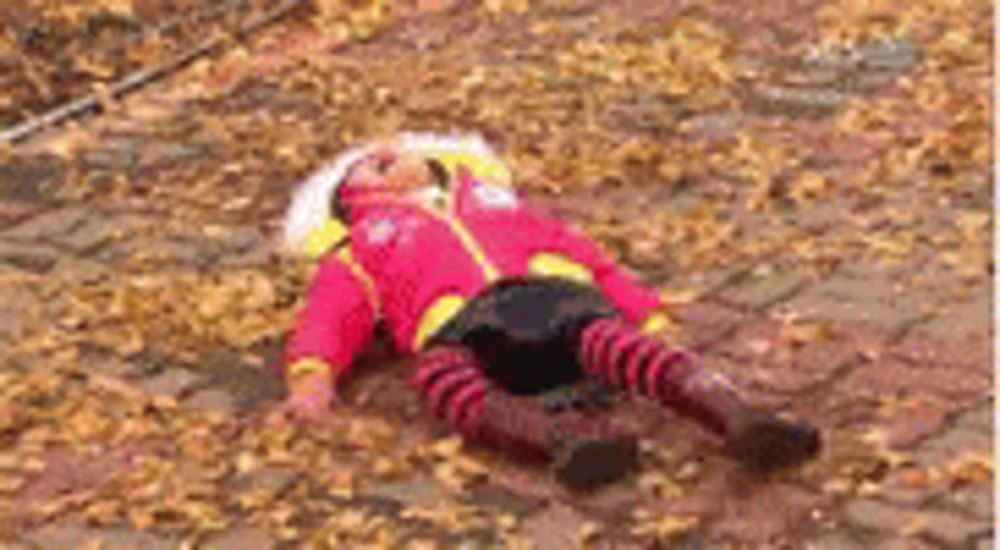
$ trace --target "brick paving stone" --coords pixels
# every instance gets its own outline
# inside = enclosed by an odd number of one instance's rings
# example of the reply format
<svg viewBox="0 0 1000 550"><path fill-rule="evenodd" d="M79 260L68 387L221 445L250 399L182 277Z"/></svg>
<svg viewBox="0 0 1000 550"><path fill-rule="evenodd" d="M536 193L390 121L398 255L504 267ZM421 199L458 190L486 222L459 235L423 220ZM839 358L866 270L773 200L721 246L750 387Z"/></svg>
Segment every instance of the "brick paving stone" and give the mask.
<svg viewBox="0 0 1000 550"><path fill-rule="evenodd" d="M844 509L845 519L854 525L869 530L898 534L901 528L914 517L911 512L893 505L870 499L857 499L848 503Z"/></svg>
<svg viewBox="0 0 1000 550"><path fill-rule="evenodd" d="M719 267L713 267L687 272L672 274L668 277L656 278L650 278L646 283L660 287L675 288L693 291L701 298L710 297L747 276L751 272L751 267L741 264L732 264Z"/></svg>
<svg viewBox="0 0 1000 550"><path fill-rule="evenodd" d="M549 474L545 467L539 464L527 464L523 461L518 461L506 456L493 455L489 458L490 474L490 483L526 502L534 502L540 504L548 502L552 494L559 491L559 486L554 477ZM440 436L449 432L431 432L433 436Z"/></svg>
<svg viewBox="0 0 1000 550"><path fill-rule="evenodd" d="M887 432L890 445L898 449L909 449L931 436L938 434L961 403L981 397L990 388L990 378L980 375L956 376L954 367L947 365L912 365L890 357L878 360L858 363L844 377L824 392L823 399L829 404L844 403L839 409L852 421L883 426ZM968 432L953 428L945 435L966 438L963 434ZM988 430L979 432L989 434Z"/></svg>
<svg viewBox="0 0 1000 550"><path fill-rule="evenodd" d="M993 500L993 491L990 483L982 483L966 486L954 486L946 481L940 481L928 477L930 471L942 472L942 468L938 465L931 468L920 466L893 469L879 485L877 490L878 498L889 503L913 509L930 503L952 510L961 511L969 517L981 520L988 520L992 518ZM924 464L919 449L906 455L908 459Z"/></svg>
<svg viewBox="0 0 1000 550"><path fill-rule="evenodd" d="M924 298L904 291L886 270L879 266L855 267L848 271L842 269L827 279L813 285L782 305L780 310L808 319L827 319L848 322L871 323L892 331L898 330L928 315L931 311Z"/></svg>
<svg viewBox="0 0 1000 550"><path fill-rule="evenodd" d="M109 241L118 231L126 229L118 222L99 212L91 212L73 229L62 234L51 237L53 241L68 247L78 252L86 251Z"/></svg>
<svg viewBox="0 0 1000 550"><path fill-rule="evenodd" d="M876 330L843 323L811 322L788 323L763 319L741 324L738 329L712 348L714 352L742 365L756 382L777 392L790 393L802 391L822 382L840 370L869 360L878 355L884 337Z"/></svg>
<svg viewBox="0 0 1000 550"><path fill-rule="evenodd" d="M874 420L880 418L880 403L877 399L871 398L858 397L844 392L833 392L826 390L821 390L808 400L808 410L810 418L820 419L822 426L828 429L857 429L862 426L870 426Z"/></svg>
<svg viewBox="0 0 1000 550"><path fill-rule="evenodd" d="M56 524L43 527L24 536L25 541L41 549L98 548L112 550L174 550L178 543L167 538L123 527L119 528L92 528L69 524Z"/></svg>
<svg viewBox="0 0 1000 550"><path fill-rule="evenodd" d="M112 275L112 271L110 267L100 262L68 255L63 255L59 259L52 271L53 275L66 277L68 279L80 284L92 284L106 279Z"/></svg>
<svg viewBox="0 0 1000 550"><path fill-rule="evenodd" d="M13 341L19 340L24 335L25 312L39 301L28 291L10 287L0 291L0 340Z"/></svg>
<svg viewBox="0 0 1000 550"><path fill-rule="evenodd" d="M815 535L805 540L803 546L804 550L844 550L852 548L857 548L860 546L858 541L851 537L848 533L837 531L838 532L827 533L819 535Z"/></svg>
<svg viewBox="0 0 1000 550"><path fill-rule="evenodd" d="M888 502L911 508L915 508L940 495L941 491L948 489L944 487L930 487L926 480L926 474L924 468L908 466L891 470L881 482L878 487L878 494L879 498ZM913 460L915 453L909 453L906 458Z"/></svg>
<svg viewBox="0 0 1000 550"><path fill-rule="evenodd" d="M234 396L223 390L210 388L198 391L184 400L184 404L200 409L206 409L214 411L230 413L235 412L237 409Z"/></svg>
<svg viewBox="0 0 1000 550"><path fill-rule="evenodd" d="M990 378L981 372L967 372L963 373L952 364L944 364L924 363L914 364L902 361L890 355L857 365L836 388L856 396L879 397L936 396L943 399L968 399L983 396L990 386Z"/></svg>
<svg viewBox="0 0 1000 550"><path fill-rule="evenodd" d="M839 295L827 294L823 286L817 285L802 292L780 306L780 310L804 319L817 320L829 320L852 323L874 323L892 330L899 330L921 318L925 314L918 307L902 309L894 307L883 302L874 302L847 294ZM859 282L859 288L865 286Z"/></svg>
<svg viewBox="0 0 1000 550"><path fill-rule="evenodd" d="M967 545L990 527L988 522L974 521L955 514L938 510L915 510L869 499L860 499L848 503L845 508L845 518L854 525L885 534L919 536L953 546Z"/></svg>
<svg viewBox="0 0 1000 550"><path fill-rule="evenodd" d="M676 516L695 515L708 525L713 536L720 536L741 541L751 546L762 547L787 545L789 533L805 529L814 523L814 511L828 505L831 497L810 491L794 484L773 480L766 481L743 474L733 464L721 463L706 465L704 476L693 490L683 496L657 501L652 511L657 516Z"/></svg>
<svg viewBox="0 0 1000 550"><path fill-rule="evenodd" d="M531 515L521 523L521 533L532 542L534 547L555 550L569 550L579 548L581 543L581 531L587 519L573 508L561 503L555 502L539 512Z"/></svg>
<svg viewBox="0 0 1000 550"><path fill-rule="evenodd" d="M877 545L880 550L932 550L934 546L922 540L912 537L898 536L900 537L890 537L882 539L877 542L873 546Z"/></svg>
<svg viewBox="0 0 1000 550"><path fill-rule="evenodd" d="M184 266L194 264L203 256L203 252L198 244L183 241L145 240L137 240L133 241L117 242L108 247L105 252L108 256L120 261L130 261L141 260L169 266Z"/></svg>
<svg viewBox="0 0 1000 550"><path fill-rule="evenodd" d="M919 331L925 332L933 337L949 341L960 340L974 334L978 336L989 332L992 308L990 302L988 292L977 292L975 298L960 303L946 313L918 326Z"/></svg>
<svg viewBox="0 0 1000 550"><path fill-rule="evenodd" d="M220 256L217 264L223 268L238 268L265 264L277 250L277 246L264 237L258 229L250 227L238 227L234 228L227 228L224 234L219 237Z"/></svg>
<svg viewBox="0 0 1000 550"><path fill-rule="evenodd" d="M939 432L946 424L948 412L948 404L940 400L932 399L922 399L909 406L904 407L892 415L888 422L887 435L887 444L894 449L910 449L930 436Z"/></svg>
<svg viewBox="0 0 1000 550"><path fill-rule="evenodd" d="M240 526L230 528L218 535L212 537L201 546L204 550L271 550L277 547L276 543L267 530L255 527Z"/></svg>
<svg viewBox="0 0 1000 550"><path fill-rule="evenodd" d="M920 521L923 527L922 534L932 540L938 541L953 546L968 546L980 535L988 531L990 527L989 521L973 521L953 513L938 511L922 511L919 515Z"/></svg>
<svg viewBox="0 0 1000 550"><path fill-rule="evenodd" d="M955 426L967 429L978 430L984 433L993 434L995 409L994 404L995 398L995 394L991 392L989 397L961 414L955 421Z"/></svg>
<svg viewBox="0 0 1000 550"><path fill-rule="evenodd" d="M254 350L264 357L264 365L247 365L239 354L225 351L216 351L200 355L194 363L198 374L205 376L204 391L212 390L222 392L229 396L233 407L243 410L252 408L266 402L275 401L284 396L285 388L281 379L270 367L280 356L282 350L273 344Z"/></svg>
<svg viewBox="0 0 1000 550"><path fill-rule="evenodd" d="M961 419L952 422L948 430L933 438L920 447L918 457L921 463L928 465L940 464L958 459L968 452L978 452L988 454L992 446L993 438L992 430L985 428L974 428L964 424ZM975 414L966 412L963 416Z"/></svg>
<svg viewBox="0 0 1000 550"><path fill-rule="evenodd" d="M963 339L961 345L936 338L919 327L911 331L892 348L887 355L911 365L947 365L959 377L969 376L978 377L992 377L993 363L991 359L992 341L987 334L969 335Z"/></svg>
<svg viewBox="0 0 1000 550"><path fill-rule="evenodd" d="M180 546L179 540L149 533L136 531L130 528L118 528L116 529L104 529L98 532L99 548L110 550L174 550Z"/></svg>
<svg viewBox="0 0 1000 550"><path fill-rule="evenodd" d="M68 524L48 525L28 534L24 538L28 543L40 548L82 548L88 543L93 544L100 537L92 530L81 526Z"/></svg>
<svg viewBox="0 0 1000 550"><path fill-rule="evenodd" d="M666 335L668 340L676 339L677 343L696 350L715 342L737 326L744 316L736 310L705 301L698 301L691 303L674 306L670 311L680 328L679 333Z"/></svg>
<svg viewBox="0 0 1000 550"><path fill-rule="evenodd" d="M419 476L415 478L395 481L373 483L358 492L362 495L397 501L409 506L418 505L431 506L441 501L447 497L447 493L441 485L433 480Z"/></svg>
<svg viewBox="0 0 1000 550"><path fill-rule="evenodd" d="M804 91L798 88L778 86L752 86L744 98L743 109L764 116L789 115L795 118L824 118L831 115L845 102L852 97L847 94L826 90L810 90Z"/></svg>
<svg viewBox="0 0 1000 550"><path fill-rule="evenodd" d="M540 504L539 500L526 498L491 483L482 483L469 488L466 493L468 501L473 505L507 512L518 516L522 516L527 513L538 508Z"/></svg>
<svg viewBox="0 0 1000 550"><path fill-rule="evenodd" d="M34 273L46 273L57 263L59 256L58 251L49 246L19 242L0 240L0 264L9 264L26 271Z"/></svg>
<svg viewBox="0 0 1000 550"><path fill-rule="evenodd" d="M947 428L933 435L914 449L908 456L913 462L917 472L926 477L931 470L947 475L961 464L990 457L993 443L993 434L990 422L992 403L986 402L950 420ZM885 481L882 494L885 499L906 504L932 500L947 508L964 511L968 516L988 521L993 515L993 493L991 483L973 481L965 483L953 482L947 478L941 481L930 480L925 484L914 487L907 487L905 471L897 471L890 474Z"/></svg>
<svg viewBox="0 0 1000 550"><path fill-rule="evenodd" d="M237 254L244 252L256 246L263 244L266 240L259 230L253 227L238 226L236 227L221 227L218 231L218 239L223 249L227 252Z"/></svg>
<svg viewBox="0 0 1000 550"><path fill-rule="evenodd" d="M139 373L140 368L134 363L126 361L116 355L105 353L95 352L84 349L79 358L79 363L87 373L92 373L124 379Z"/></svg>
<svg viewBox="0 0 1000 550"><path fill-rule="evenodd" d="M16 226L30 217L31 215L36 214L45 208L45 206L34 201L30 201L10 199L0 196L0 229Z"/></svg>
<svg viewBox="0 0 1000 550"><path fill-rule="evenodd" d="M219 268L223 269L232 268L237 269L241 268L261 266L270 262L278 253L275 249L267 245L255 246L244 252L236 255L226 255L219 258L217 264Z"/></svg>
<svg viewBox="0 0 1000 550"><path fill-rule="evenodd" d="M60 159L52 155L39 154L16 154L0 163L0 205L6 206L16 202L41 205L52 201L51 194L51 188L62 180L65 173L66 164Z"/></svg>
<svg viewBox="0 0 1000 550"><path fill-rule="evenodd" d="M181 368L168 368L156 376L138 381L137 385L148 393L154 396L167 396L175 398L179 398L186 392L192 389L198 381L199 377L191 372Z"/></svg>
<svg viewBox="0 0 1000 550"><path fill-rule="evenodd" d="M104 140L97 147L88 149L80 155L80 161L90 172L103 169L118 172L126 171L136 165L141 155L140 151L147 148L151 151L157 151L161 147L145 147L139 144L138 137L126 136L105 136Z"/></svg>
<svg viewBox="0 0 1000 550"><path fill-rule="evenodd" d="M963 510L968 516L981 521L991 521L994 517L994 498L995 494L992 483L981 483L981 484L953 489L945 495L945 506Z"/></svg>
<svg viewBox="0 0 1000 550"><path fill-rule="evenodd" d="M788 220L809 234L822 234L827 231L835 228L844 221L844 213L849 207L848 201L841 198L833 198L829 200L822 201L809 205L805 205L789 214Z"/></svg>
<svg viewBox="0 0 1000 550"><path fill-rule="evenodd" d="M3 233L4 237L22 240L34 240L54 238L64 234L83 222L90 216L94 215L90 209L78 206L69 206L37 215L22 223L7 229Z"/></svg>
<svg viewBox="0 0 1000 550"><path fill-rule="evenodd" d="M756 541L766 544L773 542L778 543L784 542L790 533L802 529L809 524L814 510L824 506L824 497L804 490L793 485L773 482L761 486L758 493L752 493L744 498L728 496L723 497L725 507L729 507L725 518L713 524L713 531L739 540Z"/></svg>
<svg viewBox="0 0 1000 550"><path fill-rule="evenodd" d="M293 484L296 478L295 473L287 469L268 466L249 475L241 475L236 477L234 481L236 491L249 490L255 493L272 496L280 494Z"/></svg>
<svg viewBox="0 0 1000 550"><path fill-rule="evenodd" d="M770 267L770 264L763 264L755 269L748 277L732 285L718 293L717 298L724 303L735 305L753 310L759 310L793 297L796 293L810 282L811 278L807 273Z"/></svg>
<svg viewBox="0 0 1000 550"><path fill-rule="evenodd" d="M632 476L617 483L611 484L586 495L586 498L579 499L575 504L582 513L604 518L610 521L627 521L631 512L641 503L641 492L637 490L636 483L638 476ZM642 475L642 469L638 474Z"/></svg>

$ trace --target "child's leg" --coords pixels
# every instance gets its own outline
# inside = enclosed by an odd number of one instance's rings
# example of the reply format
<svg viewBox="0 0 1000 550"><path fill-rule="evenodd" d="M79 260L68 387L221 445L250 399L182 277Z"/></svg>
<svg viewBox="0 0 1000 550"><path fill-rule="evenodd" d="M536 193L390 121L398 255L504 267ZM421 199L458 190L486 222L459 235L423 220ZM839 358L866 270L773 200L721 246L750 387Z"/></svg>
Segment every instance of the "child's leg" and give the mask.
<svg viewBox="0 0 1000 550"><path fill-rule="evenodd" d="M412 382L418 390L435 416L447 418L452 427L468 439L477 440L482 438L483 424L483 402L487 392L493 388L493 384L484 374L474 354L470 351L460 347L447 346L434 348L420 355L417 360L417 370Z"/></svg>
<svg viewBox="0 0 1000 550"><path fill-rule="evenodd" d="M670 349L661 341L643 335L636 329L618 320L600 319L590 323L580 333L578 350L581 364L586 374L606 383L643 395L696 421L709 430L725 438L730 451L739 458L755 466L765 468L782 467L798 463L816 454L820 446L819 436L815 429L806 425L793 425L749 408L733 383L722 375L699 367L690 353Z"/></svg>
<svg viewBox="0 0 1000 550"><path fill-rule="evenodd" d="M419 356L414 382L434 414L446 418L466 439L535 458L553 460L560 479L573 486L582 487L597 485L619 478L635 466L637 456L635 438L620 431L604 419L591 418L576 411L569 411L556 415L545 410L532 398L512 396L495 385L484 375L473 352L459 347L437 347Z"/></svg>

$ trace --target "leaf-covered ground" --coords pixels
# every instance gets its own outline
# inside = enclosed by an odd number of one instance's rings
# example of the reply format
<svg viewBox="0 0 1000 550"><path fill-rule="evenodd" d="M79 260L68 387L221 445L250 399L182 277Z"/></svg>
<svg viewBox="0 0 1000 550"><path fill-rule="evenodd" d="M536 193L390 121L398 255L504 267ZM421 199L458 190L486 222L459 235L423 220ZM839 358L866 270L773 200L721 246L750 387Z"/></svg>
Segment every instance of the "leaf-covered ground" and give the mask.
<svg viewBox="0 0 1000 550"><path fill-rule="evenodd" d="M987 548L992 541L991 368L989 359L990 69L992 12L988 3L969 0L731 2L520 0L319 1L119 101L105 97L105 110L0 150L0 538L16 548L267 547L640 547ZM745 384L759 400L820 424L830 444L820 461L770 479L753 478L720 456L717 443L691 425L642 403L616 402L614 416L642 433L642 469L636 476L594 494L572 494L552 482L544 468L464 446L424 414L405 384L408 363L373 349L331 425L298 427L269 423L284 390L268 369L303 295L310 267L276 252L275 231L294 184L348 143L405 129L476 129L498 146L526 190L584 228L677 306L671 339L702 351L706 361ZM0 127L10 126L170 57L273 6L276 2L123 0L15 1L0 5Z"/></svg>

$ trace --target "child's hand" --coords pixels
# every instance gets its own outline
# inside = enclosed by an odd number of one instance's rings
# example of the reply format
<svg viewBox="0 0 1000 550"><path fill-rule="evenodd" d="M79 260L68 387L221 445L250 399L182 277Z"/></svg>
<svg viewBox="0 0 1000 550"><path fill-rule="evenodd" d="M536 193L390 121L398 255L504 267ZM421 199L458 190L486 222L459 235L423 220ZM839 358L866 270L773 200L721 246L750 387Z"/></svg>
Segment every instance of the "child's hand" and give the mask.
<svg viewBox="0 0 1000 550"><path fill-rule="evenodd" d="M334 388L334 370L329 365L314 359L308 359L289 365L286 375L286 381L288 388L288 396L282 407L283 416L289 419L299 421L317 421L329 416L333 404L339 404L340 400Z"/></svg>
<svg viewBox="0 0 1000 550"><path fill-rule="evenodd" d="M325 393L319 392L312 394L294 394L289 396L284 403L282 407L284 416L290 420L310 422L321 420L331 413L332 390Z"/></svg>

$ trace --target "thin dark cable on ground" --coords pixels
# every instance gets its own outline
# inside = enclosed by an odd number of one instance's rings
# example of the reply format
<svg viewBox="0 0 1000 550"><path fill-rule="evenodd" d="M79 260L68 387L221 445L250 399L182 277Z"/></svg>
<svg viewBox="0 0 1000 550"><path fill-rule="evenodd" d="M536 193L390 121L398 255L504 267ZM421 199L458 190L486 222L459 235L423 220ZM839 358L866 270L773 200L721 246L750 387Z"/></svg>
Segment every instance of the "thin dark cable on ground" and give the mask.
<svg viewBox="0 0 1000 550"><path fill-rule="evenodd" d="M232 34L216 34L168 61L158 65L140 69L129 74L111 85L104 91L97 91L32 118L12 128L0 132L0 143L6 142L13 144L21 142L41 130L91 111L100 111L106 98L119 99L126 94L182 68L202 57L211 53L231 40ZM305 4L306 0L285 0L269 11L253 16L236 30L233 34L237 36L244 36L280 19Z"/></svg>

